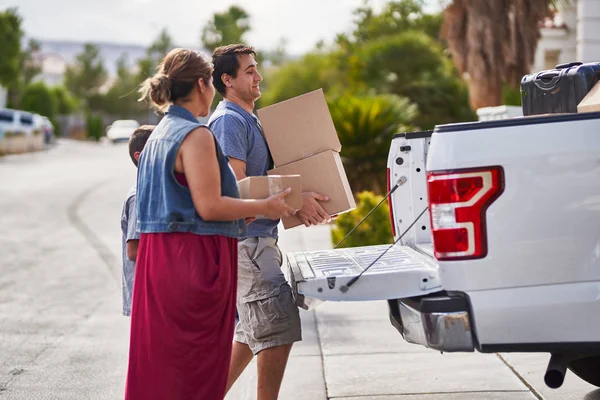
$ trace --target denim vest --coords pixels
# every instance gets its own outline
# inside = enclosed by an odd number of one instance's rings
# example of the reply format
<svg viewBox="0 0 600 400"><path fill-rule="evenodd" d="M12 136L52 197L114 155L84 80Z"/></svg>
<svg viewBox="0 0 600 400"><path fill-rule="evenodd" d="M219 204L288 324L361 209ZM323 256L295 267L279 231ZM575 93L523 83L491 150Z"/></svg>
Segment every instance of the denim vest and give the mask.
<svg viewBox="0 0 600 400"><path fill-rule="evenodd" d="M138 229L141 233L172 232L188 232L204 235L220 235L237 238L246 234L247 230L243 220L229 221L204 221L196 211L189 189L178 182L175 176L175 167L176 157L181 144L187 135L195 129L202 126L192 114L181 106L171 105L164 117L154 130L147 142L139 160L138 168L137 201ZM235 176L219 145L215 139L216 155L219 164L221 183L221 195L239 199L239 190Z"/></svg>

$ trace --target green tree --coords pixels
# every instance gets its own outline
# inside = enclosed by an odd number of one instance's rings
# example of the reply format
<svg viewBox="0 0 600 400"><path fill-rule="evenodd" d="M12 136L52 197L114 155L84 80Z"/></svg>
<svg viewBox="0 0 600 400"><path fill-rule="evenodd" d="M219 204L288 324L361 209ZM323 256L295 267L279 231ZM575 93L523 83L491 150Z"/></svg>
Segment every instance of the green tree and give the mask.
<svg viewBox="0 0 600 400"><path fill-rule="evenodd" d="M99 48L95 45L90 43L85 43L83 52L77 56L75 64L66 68L65 75L65 85L71 93L83 100L85 106L91 109L97 108L98 99L100 95L100 89L107 81L108 75L103 63Z"/></svg>
<svg viewBox="0 0 600 400"><path fill-rule="evenodd" d="M34 39L30 39L26 48L19 53L19 75L8 85L9 93L9 102L12 107L18 108L22 108L21 101L24 92L28 86L33 82L35 77L41 73L42 69L41 61L39 57L40 47L40 43Z"/></svg>
<svg viewBox="0 0 600 400"><path fill-rule="evenodd" d="M424 0L399 0L388 2L380 13L376 13L368 3L358 8L353 13L355 18L354 22L355 28L348 40L354 43L361 43L374 40L389 35L394 35L407 30L415 30L422 31L434 39L438 40L443 20L442 14L426 14L423 10ZM340 35L341 40L346 36Z"/></svg>
<svg viewBox="0 0 600 400"><path fill-rule="evenodd" d="M106 113L118 118L137 118L147 111L145 104L137 102L139 95L137 91L140 81L134 72L129 68L126 55L122 55L117 61L117 77L109 89L104 96L104 109Z"/></svg>
<svg viewBox="0 0 600 400"><path fill-rule="evenodd" d="M281 65L285 62L287 55L286 47L287 45L287 40L284 38L280 38L274 50L266 51L258 51L257 57L261 55L263 56L263 59L268 60L272 65L277 66Z"/></svg>
<svg viewBox="0 0 600 400"><path fill-rule="evenodd" d="M405 31L395 35L390 35L365 43L357 48L358 58L362 62L356 65L360 69L355 73L371 87L376 88L378 92L386 92L408 97L411 101L419 106L420 117L414 123L423 129L429 129L438 124L467 121L477 119L469 106L468 92L463 82L457 75L452 63L444 54L441 45L424 33L416 31ZM396 60L411 60L407 63L400 63Z"/></svg>
<svg viewBox="0 0 600 400"><path fill-rule="evenodd" d="M9 86L18 79L20 71L19 67L21 51L21 43L23 32L21 28L22 20L15 8L10 8L0 13L0 41L2 44L0 47L0 85Z"/></svg>
<svg viewBox="0 0 600 400"><path fill-rule="evenodd" d="M147 50L148 55L157 57L161 58L165 55L174 47L172 38L166 28L163 28L155 40L151 44Z"/></svg>
<svg viewBox="0 0 600 400"><path fill-rule="evenodd" d="M384 193L386 185L386 174L387 156L394 134L413 129L412 124L417 114L417 107L411 104L408 99L393 95L375 95L358 97L350 96L343 96L329 101L330 112L339 138L342 145L342 150L341 154L349 181L353 191L371 190L378 194Z"/></svg>
<svg viewBox="0 0 600 400"><path fill-rule="evenodd" d="M212 20L209 21L202 30L201 41L205 48L211 50L223 45L243 42L243 37L250 29L250 16L243 8L234 5L224 12L213 14Z"/></svg>
<svg viewBox="0 0 600 400"><path fill-rule="evenodd" d="M56 86L51 89L52 93L56 100L57 108L57 115L67 115L72 113L78 109L80 105L75 97L63 86Z"/></svg>
<svg viewBox="0 0 600 400"><path fill-rule="evenodd" d="M110 90L110 97L114 97L115 94L119 96L124 96L131 100L139 94L130 92L134 89L142 82L146 79L154 75L160 62L168 52L174 48L173 41L167 29L163 28L159 34L147 49L146 56L138 61L138 71L134 78L133 86L127 71L123 64L118 66L119 78ZM140 107L150 113L152 113L147 106L130 103L126 108L136 110ZM118 84L124 84L124 89L114 86ZM123 63L123 60L118 61Z"/></svg>
<svg viewBox="0 0 600 400"><path fill-rule="evenodd" d="M26 86L30 84L42 71L41 61L38 56L40 52L41 48L40 42L34 39L30 39L26 50L22 52L20 62L21 75L22 79L22 83Z"/></svg>
<svg viewBox="0 0 600 400"><path fill-rule="evenodd" d="M355 27L350 35L339 34L334 45L330 47L321 44L319 48L298 60L289 62L267 73L265 77L265 94L260 105L276 102L322 87L330 97L345 94L388 93L406 97L419 108L419 115L413 124L423 129L431 128L437 124L475 120L476 116L470 108L467 88L445 52L444 42L439 39L439 31L442 21L441 14L431 15L425 14L422 9L423 0L401 0L388 3L379 15L368 5L355 10Z"/></svg>
<svg viewBox="0 0 600 400"><path fill-rule="evenodd" d="M261 107L278 102L321 88L330 96L340 95L346 92L355 92L360 90L352 86L361 85L358 81L350 82L347 75L344 71L337 53L322 51L313 51L296 60L290 61L277 68L267 71L263 71L265 79L261 85L264 89L259 105ZM354 63L354 59L350 58L345 63Z"/></svg>
<svg viewBox="0 0 600 400"><path fill-rule="evenodd" d="M355 230L340 246L340 248L354 247L385 244L391 244L393 240L389 216L389 210L387 202L383 202L365 221L362 225ZM367 191L358 193L358 197L357 208L350 212L342 214L336 219L334 227L331 232L333 245L337 245L383 198L383 197L370 192Z"/></svg>
<svg viewBox="0 0 600 400"><path fill-rule="evenodd" d="M27 86L23 94L21 101L21 108L24 110L39 114L47 117L51 120L54 120L57 114L58 108L58 102L56 97L51 89L41 82L36 82Z"/></svg>

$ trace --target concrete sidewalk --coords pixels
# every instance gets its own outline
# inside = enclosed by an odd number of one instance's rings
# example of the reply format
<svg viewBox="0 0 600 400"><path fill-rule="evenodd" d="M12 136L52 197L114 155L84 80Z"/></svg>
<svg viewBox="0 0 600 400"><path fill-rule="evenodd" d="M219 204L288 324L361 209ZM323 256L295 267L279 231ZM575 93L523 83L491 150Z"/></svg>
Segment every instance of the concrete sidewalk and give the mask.
<svg viewBox="0 0 600 400"><path fill-rule="evenodd" d="M512 354L448 353L444 354L405 342L389 321L387 305L384 301L370 302L326 302L310 312L301 310L304 340L293 348L280 395L281 400L315 400L338 399L342 400L377 399L490 399L520 400L525 399L582 399L589 400L600 399L600 390L584 382L572 374L568 374L563 387L553 391L544 385L543 376L548 360L548 354ZM330 229L326 226L307 228L298 228L287 231L280 230L282 253L331 248ZM256 366L254 360L227 396L227 400L250 400L256 398Z"/></svg>

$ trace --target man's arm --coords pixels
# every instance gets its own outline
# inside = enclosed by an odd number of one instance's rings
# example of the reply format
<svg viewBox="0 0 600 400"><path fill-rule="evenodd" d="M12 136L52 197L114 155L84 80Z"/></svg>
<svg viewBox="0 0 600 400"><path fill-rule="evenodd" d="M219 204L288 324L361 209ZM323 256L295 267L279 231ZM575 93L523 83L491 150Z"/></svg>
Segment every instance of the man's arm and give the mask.
<svg viewBox="0 0 600 400"><path fill-rule="evenodd" d="M241 121L232 115L225 114L212 121L209 127L217 139L221 148L229 160L229 163L238 181L247 177L246 170L246 163L249 143L246 129ZM257 218L251 217L244 218L246 225L252 222Z"/></svg>
<svg viewBox="0 0 600 400"><path fill-rule="evenodd" d="M229 157L229 163L233 170L237 180L239 181L247 177L246 172L246 162L235 158ZM254 217L248 217L244 219L246 224L250 224L257 219Z"/></svg>
<svg viewBox="0 0 600 400"><path fill-rule="evenodd" d="M247 129L239 118L230 114L225 114L218 117L210 123L209 128L213 133L223 152L228 158L231 166L236 176L237 181L247 177L246 172L246 165L249 148L248 135Z"/></svg>
<svg viewBox="0 0 600 400"><path fill-rule="evenodd" d="M246 162L237 158L229 157L229 163L233 170L237 180L239 181L247 177L246 172Z"/></svg>

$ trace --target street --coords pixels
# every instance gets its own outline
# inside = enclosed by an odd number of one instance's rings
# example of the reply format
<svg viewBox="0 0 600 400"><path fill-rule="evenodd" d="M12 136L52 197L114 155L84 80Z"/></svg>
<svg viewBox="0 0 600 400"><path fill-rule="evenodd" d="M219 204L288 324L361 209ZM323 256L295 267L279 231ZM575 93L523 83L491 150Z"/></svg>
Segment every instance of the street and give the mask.
<svg viewBox="0 0 600 400"><path fill-rule="evenodd" d="M121 247L120 218L122 203L136 172L124 144L80 142L62 140L48 151L0 158L0 343L0 398L9 400L66 399L122 399L127 363L129 319L121 315ZM444 354L406 343L388 321L386 302L362 302L358 303L324 303L312 312L302 311L304 341L294 347L279 398L292 400L477 399L550 399L600 399L600 390L568 373L562 388L553 391L544 385L543 376L549 356L545 354ZM331 247L328 226L298 228L281 232L282 253ZM227 400L254 399L256 385L255 366L253 362L233 388Z"/></svg>

